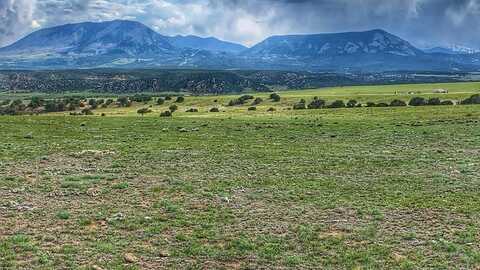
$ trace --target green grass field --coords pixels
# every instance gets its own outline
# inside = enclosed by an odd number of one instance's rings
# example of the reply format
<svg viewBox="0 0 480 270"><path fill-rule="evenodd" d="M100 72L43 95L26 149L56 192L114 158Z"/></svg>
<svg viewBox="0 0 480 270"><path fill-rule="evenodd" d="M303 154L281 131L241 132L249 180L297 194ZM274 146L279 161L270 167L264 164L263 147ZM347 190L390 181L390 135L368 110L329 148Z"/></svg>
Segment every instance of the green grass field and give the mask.
<svg viewBox="0 0 480 270"><path fill-rule="evenodd" d="M129 108L111 108L95 110L95 116L69 116L64 113L35 116L1 116L0 122L0 269L330 269L474 269L480 267L480 106L429 106L421 107L330 109L295 111L286 109L301 98L309 100L316 96L329 101L354 98L360 101L390 101L396 98L407 100L413 96L437 97L459 100L479 92L480 83L356 87L280 92L282 102L265 101L253 112L246 111L249 106L229 107L222 106L235 96L187 97L173 118L160 118L158 114L170 105L137 104ZM137 109L151 105L154 112L142 117L136 113ZM449 89L449 94L432 94L435 88ZM223 112L209 114L208 108L219 106ZM185 113L191 107L199 108L199 113ZM265 112L270 107L276 107L276 112ZM266 99L269 94L253 94ZM421 92L409 96L410 91Z"/></svg>

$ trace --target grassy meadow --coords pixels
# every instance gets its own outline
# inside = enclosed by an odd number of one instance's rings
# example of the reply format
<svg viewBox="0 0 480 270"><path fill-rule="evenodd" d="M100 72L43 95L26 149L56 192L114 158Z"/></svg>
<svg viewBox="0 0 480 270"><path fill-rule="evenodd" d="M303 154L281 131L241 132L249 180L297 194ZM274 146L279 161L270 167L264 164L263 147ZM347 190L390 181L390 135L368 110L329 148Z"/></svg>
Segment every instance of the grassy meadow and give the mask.
<svg viewBox="0 0 480 270"><path fill-rule="evenodd" d="M239 96L188 96L171 118L158 117L175 101L168 101L163 105L135 104L131 107L96 109L93 116L70 116L67 112L32 116L0 116L0 269L369 269L477 269L480 264L480 105L289 110L301 97L309 102L315 96L330 101L355 99L360 102L389 102L394 99L409 100L412 96L438 97L457 101L480 92L480 83L439 84L348 87L279 92L282 101L272 102L266 93L251 93L265 100L253 111L247 111L249 105L226 107L228 101ZM136 110L148 106L153 112L140 117ZM433 89L447 89L449 94L434 94ZM197 113L184 112L191 107L199 109ZM221 108L219 113L207 112L213 107ZM0 96L11 98L14 94L5 93Z"/></svg>

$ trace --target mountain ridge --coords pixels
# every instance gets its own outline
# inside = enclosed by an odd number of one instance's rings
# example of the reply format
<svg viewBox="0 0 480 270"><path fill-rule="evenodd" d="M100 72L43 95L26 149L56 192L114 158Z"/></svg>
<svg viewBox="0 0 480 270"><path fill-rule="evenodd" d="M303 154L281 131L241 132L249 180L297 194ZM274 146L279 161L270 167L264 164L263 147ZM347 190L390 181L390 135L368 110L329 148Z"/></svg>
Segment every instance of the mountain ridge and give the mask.
<svg viewBox="0 0 480 270"><path fill-rule="evenodd" d="M214 37L206 38L194 36L166 36L158 33L142 23L125 20L115 20L104 22L88 22L64 25L38 30L10 45L0 49L0 68L11 69L58 69L111 67L124 68L183 68L206 69L257 69L318 71L332 71L336 72L355 71L429 70L441 71L476 70L480 68L480 55L451 55L443 53L430 54L417 48L405 40L382 29L354 32L297 35L280 35L269 37L250 48L234 43L220 40Z"/></svg>

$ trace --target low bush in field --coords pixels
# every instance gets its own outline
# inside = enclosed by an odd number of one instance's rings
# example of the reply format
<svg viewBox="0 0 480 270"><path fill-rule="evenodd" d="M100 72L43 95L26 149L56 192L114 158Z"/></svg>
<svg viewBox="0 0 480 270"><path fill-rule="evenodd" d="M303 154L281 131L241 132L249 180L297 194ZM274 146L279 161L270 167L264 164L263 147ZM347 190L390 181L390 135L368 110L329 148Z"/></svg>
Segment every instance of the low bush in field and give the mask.
<svg viewBox="0 0 480 270"><path fill-rule="evenodd" d="M307 108L305 103L307 102L303 99L301 99L298 103L294 104L293 109L296 110L302 110Z"/></svg>
<svg viewBox="0 0 480 270"><path fill-rule="evenodd" d="M427 100L426 102L425 98L419 97L413 97L409 102L408 106L423 106L427 105Z"/></svg>
<svg viewBox="0 0 480 270"><path fill-rule="evenodd" d="M446 100L442 101L440 105L455 105L453 101L449 100Z"/></svg>
<svg viewBox="0 0 480 270"><path fill-rule="evenodd" d="M250 107L249 106L248 111L255 111L258 109L255 107Z"/></svg>
<svg viewBox="0 0 480 270"><path fill-rule="evenodd" d="M309 103L308 108L309 109L320 109L324 107L326 103L325 100L319 99L318 97L314 97L314 99L313 101Z"/></svg>
<svg viewBox="0 0 480 270"><path fill-rule="evenodd" d="M377 103L376 106L377 107L389 107L389 104L388 104L384 102L379 102L381 103Z"/></svg>
<svg viewBox="0 0 480 270"><path fill-rule="evenodd" d="M170 111L165 111L161 113L160 116L161 117L171 117L172 116L172 112Z"/></svg>
<svg viewBox="0 0 480 270"><path fill-rule="evenodd" d="M407 106L407 103L405 101L397 99L396 99L394 100L390 103L391 108L392 107L398 107Z"/></svg>
<svg viewBox="0 0 480 270"><path fill-rule="evenodd" d="M174 104L173 104L169 106L169 109L172 113L178 110L178 106Z"/></svg>
<svg viewBox="0 0 480 270"><path fill-rule="evenodd" d="M263 99L259 97L258 97L253 101L252 106L255 106L261 104L263 101Z"/></svg>
<svg viewBox="0 0 480 270"><path fill-rule="evenodd" d="M460 102L462 103L459 103L463 105L480 104L480 95L478 94L476 94Z"/></svg>
<svg viewBox="0 0 480 270"><path fill-rule="evenodd" d="M270 99L274 102L279 102L281 99L280 95L276 93L272 93L271 95L270 93Z"/></svg>
<svg viewBox="0 0 480 270"><path fill-rule="evenodd" d="M211 107L210 112L219 112L219 109L215 107L213 108L212 109Z"/></svg>
<svg viewBox="0 0 480 270"><path fill-rule="evenodd" d="M236 99L231 100L228 104L228 106L232 106L243 105L248 100L254 99L254 96L250 95L244 95Z"/></svg>
<svg viewBox="0 0 480 270"><path fill-rule="evenodd" d="M136 94L129 99L135 102L138 102L147 103L152 100L152 96L151 95L143 94Z"/></svg>
<svg viewBox="0 0 480 270"><path fill-rule="evenodd" d="M273 112L277 110L273 107L271 107L266 111L269 112Z"/></svg>
<svg viewBox="0 0 480 270"><path fill-rule="evenodd" d="M186 100L185 99L183 96L179 96L179 98L178 96L175 102L178 103L182 103Z"/></svg>
<svg viewBox="0 0 480 270"><path fill-rule="evenodd" d="M335 101L327 107L332 108L344 108L346 106L343 100L337 100Z"/></svg>
<svg viewBox="0 0 480 270"><path fill-rule="evenodd" d="M347 105L348 108L353 108L357 106L358 106L358 102L355 100L349 100L346 105Z"/></svg>
<svg viewBox="0 0 480 270"><path fill-rule="evenodd" d="M143 116L145 114L151 113L153 111L148 108L142 108L138 110L137 113L142 115Z"/></svg>
<svg viewBox="0 0 480 270"><path fill-rule="evenodd" d="M430 98L429 100L428 98L427 105L434 106L441 105L441 100L438 98Z"/></svg>
<svg viewBox="0 0 480 270"><path fill-rule="evenodd" d="M163 105L165 103L165 99L161 97L160 96L157 100L157 105Z"/></svg>
<svg viewBox="0 0 480 270"><path fill-rule="evenodd" d="M84 115L93 115L94 114L90 109L86 108L84 109L80 112Z"/></svg>
<svg viewBox="0 0 480 270"><path fill-rule="evenodd" d="M186 112L193 113L198 112L198 109L194 108L189 108L191 109L186 110Z"/></svg>

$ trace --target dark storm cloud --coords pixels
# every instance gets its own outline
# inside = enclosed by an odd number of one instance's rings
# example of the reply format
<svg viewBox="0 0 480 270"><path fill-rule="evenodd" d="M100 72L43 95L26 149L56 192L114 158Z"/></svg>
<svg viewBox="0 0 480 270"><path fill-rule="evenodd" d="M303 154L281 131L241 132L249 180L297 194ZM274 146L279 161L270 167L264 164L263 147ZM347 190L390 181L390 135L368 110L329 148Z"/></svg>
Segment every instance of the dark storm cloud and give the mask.
<svg viewBox="0 0 480 270"><path fill-rule="evenodd" d="M18 33L24 33L28 29L32 27L32 18L33 12L35 5L35 1L31 0L0 0L0 45L9 43L13 41L18 37Z"/></svg>
<svg viewBox="0 0 480 270"><path fill-rule="evenodd" d="M250 45L260 41L268 36L277 34L312 33L352 31L381 28L398 35L421 47L439 45L460 44L480 48L480 38L475 32L480 24L480 0L175 0L19 0L0 0L0 44L4 44L13 38L17 38L39 26L44 27L66 23L90 20L95 21L115 19L129 19L141 21L163 34L195 34L205 36L213 36Z"/></svg>

